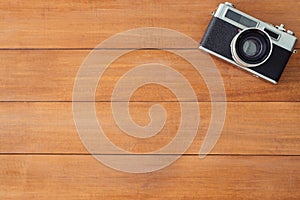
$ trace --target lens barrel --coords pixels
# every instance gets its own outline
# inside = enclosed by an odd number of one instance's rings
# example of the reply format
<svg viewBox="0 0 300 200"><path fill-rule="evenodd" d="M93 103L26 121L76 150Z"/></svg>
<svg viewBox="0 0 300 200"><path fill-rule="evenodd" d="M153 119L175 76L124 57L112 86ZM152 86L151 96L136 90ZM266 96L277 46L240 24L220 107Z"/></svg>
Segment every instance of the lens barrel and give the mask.
<svg viewBox="0 0 300 200"><path fill-rule="evenodd" d="M237 34L232 41L231 46L231 52L234 60L239 64L244 67L256 67L261 65L265 62L267 61L270 56L271 55L273 46L270 38L267 33L259 29L255 28L250 28L242 31Z"/></svg>

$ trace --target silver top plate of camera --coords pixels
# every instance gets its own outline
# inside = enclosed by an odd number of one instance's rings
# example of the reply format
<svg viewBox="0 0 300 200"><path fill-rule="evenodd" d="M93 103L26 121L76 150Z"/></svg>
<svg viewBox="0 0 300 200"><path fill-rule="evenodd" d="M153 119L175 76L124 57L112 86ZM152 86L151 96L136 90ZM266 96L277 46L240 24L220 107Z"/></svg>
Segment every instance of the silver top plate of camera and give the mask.
<svg viewBox="0 0 300 200"><path fill-rule="evenodd" d="M272 40L272 43L289 51L293 52L294 50L294 46L297 40L292 31L288 30L289 31L285 30L284 25L282 25L275 27L272 25L264 22L244 13L234 8L233 4L227 2L223 4L220 4L217 10L214 14L214 16L238 27L242 30L249 28L257 28L263 30L269 34Z"/></svg>

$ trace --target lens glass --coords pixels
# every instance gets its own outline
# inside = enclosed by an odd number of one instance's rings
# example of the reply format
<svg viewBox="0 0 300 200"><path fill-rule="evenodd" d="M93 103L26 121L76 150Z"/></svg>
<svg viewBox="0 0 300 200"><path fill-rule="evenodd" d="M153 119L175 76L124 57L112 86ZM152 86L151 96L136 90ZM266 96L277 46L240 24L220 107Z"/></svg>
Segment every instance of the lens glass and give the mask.
<svg viewBox="0 0 300 200"><path fill-rule="evenodd" d="M243 45L243 51L247 56L252 57L258 54L261 48L261 47L257 41L252 39L248 39L250 40L246 40Z"/></svg>

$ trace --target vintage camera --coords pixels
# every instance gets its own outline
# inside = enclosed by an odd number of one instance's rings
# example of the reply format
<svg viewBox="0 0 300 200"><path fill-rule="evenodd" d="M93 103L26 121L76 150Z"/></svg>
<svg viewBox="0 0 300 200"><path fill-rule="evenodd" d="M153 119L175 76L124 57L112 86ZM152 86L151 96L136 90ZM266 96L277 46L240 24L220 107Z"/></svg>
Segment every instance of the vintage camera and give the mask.
<svg viewBox="0 0 300 200"><path fill-rule="evenodd" d="M238 10L230 3L227 2L223 4L220 4L216 12L212 13L213 17L200 44L199 48L211 54L227 61L253 74L254 76L262 78L275 84L278 82L285 67L292 53L295 52L294 47L297 40L293 32L285 29L283 25L274 27L273 25L263 22Z"/></svg>

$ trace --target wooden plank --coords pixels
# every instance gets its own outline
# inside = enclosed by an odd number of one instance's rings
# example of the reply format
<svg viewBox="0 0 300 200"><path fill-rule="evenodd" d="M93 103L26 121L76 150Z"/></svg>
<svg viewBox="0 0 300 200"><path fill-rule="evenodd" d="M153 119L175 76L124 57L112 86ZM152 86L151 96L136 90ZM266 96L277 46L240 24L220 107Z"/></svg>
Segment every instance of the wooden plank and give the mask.
<svg viewBox="0 0 300 200"><path fill-rule="evenodd" d="M226 119L221 137L213 150L210 154L231 154L278 155L300 155L300 137L299 133L300 127L299 121L300 107L300 103L254 103L233 103L227 102L227 108ZM72 108L72 103L65 102L21 103L10 102L5 103L3 101L0 105L0 153L78 153L83 154L87 153L81 142L76 130L73 119ZM165 102L159 103L166 109L167 115L166 123L158 134L151 138L141 139L129 136L119 129L113 117L110 102L103 102L101 103L96 103L97 117L104 132L110 140L116 145L130 152L141 153L148 153L160 149L170 142L175 136L178 130L181 115L179 102ZM196 136L192 144L186 153L189 154L198 154L209 126L211 114L210 103L200 103L200 126ZM148 113L150 108L156 102L132 102L129 107L132 118L135 122L141 126L147 125L150 121ZM181 153L176 151L165 152L168 153ZM111 153L99 151L95 153ZM189 106L196 103L188 103ZM182 137L183 142L186 137Z"/></svg>
<svg viewBox="0 0 300 200"><path fill-rule="evenodd" d="M268 157L262 156L257 157L239 156L209 156L202 160L195 156L183 156L176 162L170 166L162 170L150 173L138 174L131 174L115 171L101 164L90 156L0 156L0 198L3 199L59 199L130 199L155 199L159 198L166 199L200 199L204 198L215 199L243 199L247 198L256 199L300 199L300 188L300 157L278 156L272 156Z"/></svg>
<svg viewBox="0 0 300 200"><path fill-rule="evenodd" d="M142 0L138 2L124 1L119 0L113 2L108 0L100 1L56 0L46 2L41 0L27 1L0 1L1 14L0 27L1 32L0 43L0 48L93 48L104 40L115 34L131 29L143 27L162 27L176 30L189 36L199 43L211 18L209 13L217 8L218 4L225 1L219 0L215 0L211 1L207 0L199 1L187 0L175 1L171 0L161 1ZM269 23L276 24L285 23L288 29L293 30L298 36L300 33L299 21L300 5L298 0L288 0L284 2L277 0L273 0L270 4L270 0L254 1L233 0L237 8L244 11ZM300 47L298 42L297 48ZM182 44L178 44L180 48Z"/></svg>
<svg viewBox="0 0 300 200"><path fill-rule="evenodd" d="M74 81L80 66L90 51L66 51L62 50L40 51L17 51L2 51L0 55L0 101L71 101ZM258 79L241 70L236 68L231 65L217 59L213 59L222 76L227 97L227 101L300 101L300 73L299 69L300 59L300 53L292 57L284 72L281 80L277 86ZM121 57L111 64L105 72L100 80L101 84L97 89L96 96L96 101L111 101L111 96L114 88L118 80L129 70L142 64L153 63L159 63L171 67L181 73L193 87L199 101L211 101L207 87L205 82L192 65L182 58L172 53L160 50L144 50L129 53ZM168 90L155 84L149 84L140 88L134 94L131 99L133 101L177 101L178 99ZM175 85L181 84L170 76L170 80ZM192 101L188 96L179 100ZM131 77L130 82L134 83L135 79Z"/></svg>

